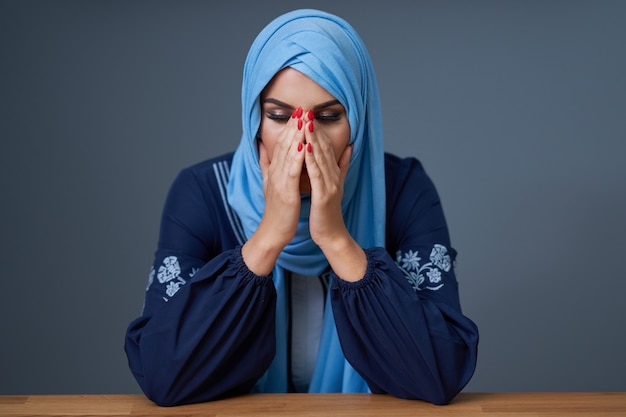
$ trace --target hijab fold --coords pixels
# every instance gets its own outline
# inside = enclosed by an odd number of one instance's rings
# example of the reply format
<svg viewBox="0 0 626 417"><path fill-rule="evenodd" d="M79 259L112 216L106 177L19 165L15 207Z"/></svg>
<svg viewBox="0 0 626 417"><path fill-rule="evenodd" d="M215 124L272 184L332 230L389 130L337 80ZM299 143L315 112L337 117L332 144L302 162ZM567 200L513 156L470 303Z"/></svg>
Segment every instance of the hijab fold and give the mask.
<svg viewBox="0 0 626 417"><path fill-rule="evenodd" d="M261 118L260 96L263 89L280 70L291 67L306 75L326 90L345 107L350 126L350 144L354 145L349 168L345 181L342 210L347 229L363 249L375 246L385 247L385 202L384 157L381 114L377 83L369 55L357 32L343 19L325 12L309 9L288 12L277 18L262 30L252 44L245 62L242 87L242 137L233 157L227 193L228 201L240 218L247 239L255 232L261 220L265 204L261 169L259 164L256 138ZM287 392L287 339L285 279L288 271L310 276L320 275L328 266L328 262L319 248L310 237L307 211L303 210L294 239L282 251L273 271L273 279L277 292L276 355L271 366L254 388L259 392ZM325 312L318 356L309 390L311 392L368 392L367 385L346 360L340 345L333 317L329 291ZM302 207L309 207L304 200Z"/></svg>

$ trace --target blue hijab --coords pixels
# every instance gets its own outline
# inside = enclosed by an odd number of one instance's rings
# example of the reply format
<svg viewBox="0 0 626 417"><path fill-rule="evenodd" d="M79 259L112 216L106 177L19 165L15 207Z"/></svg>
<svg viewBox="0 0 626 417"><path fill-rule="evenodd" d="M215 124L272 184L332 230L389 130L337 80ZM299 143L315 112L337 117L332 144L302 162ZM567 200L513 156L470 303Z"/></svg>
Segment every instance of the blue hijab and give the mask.
<svg viewBox="0 0 626 417"><path fill-rule="evenodd" d="M290 12L277 18L261 31L251 46L244 67L242 90L242 137L233 157L227 193L229 202L240 218L247 238L253 234L260 222L265 204L256 137L261 118L260 96L263 89L282 68L291 67L308 76L338 100L346 110L350 126L350 142L354 147L344 185L342 208L345 224L353 237L364 249L376 246L384 247L385 241L385 200L384 157L381 114L377 84L369 55L357 32L343 19L325 12L307 9ZM276 355L270 368L257 384L256 392L287 392L287 352L285 270L309 276L320 275L329 265L321 251L310 237L308 219L308 196L303 195L302 210L296 235L280 254L272 275L277 292ZM309 392L368 392L367 384L345 360L339 341L328 296L318 354Z"/></svg>

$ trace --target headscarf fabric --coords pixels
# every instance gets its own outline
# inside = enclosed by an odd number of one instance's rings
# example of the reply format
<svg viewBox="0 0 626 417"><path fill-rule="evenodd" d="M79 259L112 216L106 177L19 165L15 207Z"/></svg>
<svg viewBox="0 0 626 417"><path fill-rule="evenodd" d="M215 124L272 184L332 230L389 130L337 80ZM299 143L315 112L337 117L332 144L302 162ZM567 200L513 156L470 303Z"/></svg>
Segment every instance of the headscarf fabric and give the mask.
<svg viewBox="0 0 626 417"><path fill-rule="evenodd" d="M276 18L258 34L249 51L244 67L242 87L242 138L233 156L227 192L228 201L239 217L247 238L255 232L261 220L265 204L256 136L260 126L261 116L260 96L264 88L280 70L289 67L296 69L313 80L338 100L345 108L350 127L350 140L353 150L344 185L342 211L347 229L362 248L385 247L385 202L384 157L381 114L377 83L369 54L357 32L343 19L320 10L305 9L290 12ZM277 293L276 354L272 365L256 385L257 392L287 392L287 351L285 270L309 276L319 275L327 269L328 263L320 249L310 237L308 218L308 196L303 195L302 212L295 237L281 252L272 274ZM328 296L317 360L308 392L368 392L367 385L346 360L340 345Z"/></svg>

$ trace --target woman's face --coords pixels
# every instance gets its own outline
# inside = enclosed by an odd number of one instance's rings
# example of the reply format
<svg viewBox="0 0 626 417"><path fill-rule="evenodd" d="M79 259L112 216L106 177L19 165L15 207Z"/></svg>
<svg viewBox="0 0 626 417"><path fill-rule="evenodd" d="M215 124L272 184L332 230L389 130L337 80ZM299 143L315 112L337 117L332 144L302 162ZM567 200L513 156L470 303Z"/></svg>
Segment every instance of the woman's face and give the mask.
<svg viewBox="0 0 626 417"><path fill-rule="evenodd" d="M277 141L291 116L294 109L301 106L305 114L311 109L315 116L315 134L330 141L337 161L346 149L350 138L350 127L344 107L335 98L319 85L307 76L292 68L285 68L276 74L272 80L265 88L261 96L261 110L260 137L271 161ZM310 182L304 166L300 182L300 189L302 193L310 193Z"/></svg>

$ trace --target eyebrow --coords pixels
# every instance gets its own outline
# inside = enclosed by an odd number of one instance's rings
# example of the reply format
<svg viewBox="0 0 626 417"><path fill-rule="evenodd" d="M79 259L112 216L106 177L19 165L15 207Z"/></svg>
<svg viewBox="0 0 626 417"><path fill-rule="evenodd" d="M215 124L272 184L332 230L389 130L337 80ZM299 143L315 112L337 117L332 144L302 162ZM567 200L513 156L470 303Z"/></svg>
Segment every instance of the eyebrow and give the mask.
<svg viewBox="0 0 626 417"><path fill-rule="evenodd" d="M271 98L267 98L263 100L263 104L268 103L274 104L279 106L282 107L292 110L294 109L294 107L288 104L276 99ZM313 107L313 110L317 110L335 105L337 104L341 104L338 100L334 99L329 101L318 104Z"/></svg>

